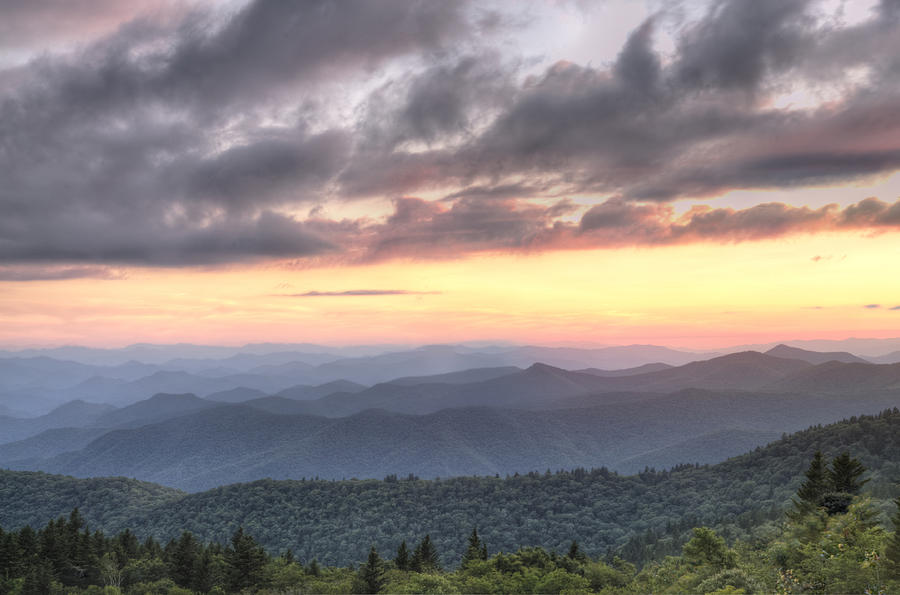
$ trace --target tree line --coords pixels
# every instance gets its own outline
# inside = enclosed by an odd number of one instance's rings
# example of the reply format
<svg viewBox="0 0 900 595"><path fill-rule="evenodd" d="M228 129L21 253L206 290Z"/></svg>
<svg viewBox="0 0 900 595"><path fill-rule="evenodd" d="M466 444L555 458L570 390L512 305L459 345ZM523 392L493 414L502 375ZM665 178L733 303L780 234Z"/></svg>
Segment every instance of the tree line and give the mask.
<svg viewBox="0 0 900 595"><path fill-rule="evenodd" d="M584 552L576 540L563 553L539 547L523 547L512 553L492 552L476 526L467 537L465 551L452 568L444 568L436 545L427 533L411 547L404 539L391 555L383 557L373 544L360 565L325 566L313 558L304 563L289 549L273 556L240 526L225 544L201 541L188 531L162 545L152 538L140 541L130 529L111 536L90 529L77 509L37 530L27 526L15 531L0 531L0 592L15 595L130 595L210 593L542 593L766 593L897 592L900 588L900 497L889 527L878 521L878 512L862 489L866 482L864 465L845 451L827 463L821 452L815 453L793 498L793 507L776 522L762 523L751 538L729 543L710 527L694 527L678 553L638 567L611 552L595 558Z"/></svg>

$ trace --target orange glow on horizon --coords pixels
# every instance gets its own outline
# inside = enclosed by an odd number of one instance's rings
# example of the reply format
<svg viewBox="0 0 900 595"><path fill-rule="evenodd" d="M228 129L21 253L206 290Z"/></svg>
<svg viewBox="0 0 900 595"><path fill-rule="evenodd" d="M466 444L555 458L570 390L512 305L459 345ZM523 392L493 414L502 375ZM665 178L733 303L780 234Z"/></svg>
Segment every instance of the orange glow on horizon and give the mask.
<svg viewBox="0 0 900 595"><path fill-rule="evenodd" d="M538 254L485 254L452 261L396 261L366 266L293 270L279 263L215 270L179 269L129 269L126 279L0 283L0 347L17 347L71 344L118 346L138 342L170 343L181 342L236 345L251 342L308 342L339 345L370 343L430 343L475 340L503 340L527 343L610 344L651 343L698 349L793 339L900 336L900 283L900 279L886 271L884 263L898 261L900 246L892 235L824 234L733 245L701 244L671 247L557 252ZM287 297L311 291L336 292L354 290L401 290L418 293L403 295Z"/></svg>

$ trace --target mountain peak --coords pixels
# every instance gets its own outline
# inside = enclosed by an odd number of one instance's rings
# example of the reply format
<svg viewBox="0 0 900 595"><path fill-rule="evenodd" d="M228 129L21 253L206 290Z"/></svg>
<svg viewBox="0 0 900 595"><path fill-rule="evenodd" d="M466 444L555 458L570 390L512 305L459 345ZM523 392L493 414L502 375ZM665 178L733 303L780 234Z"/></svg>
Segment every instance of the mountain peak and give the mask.
<svg viewBox="0 0 900 595"><path fill-rule="evenodd" d="M561 372L565 372L564 369L547 364L539 362L535 362L525 370L531 372L547 373L551 373L555 374Z"/></svg>
<svg viewBox="0 0 900 595"><path fill-rule="evenodd" d="M835 361L843 363L870 363L865 360L854 355L848 352L818 352L790 346L785 344L779 344L766 352L767 355L784 358L799 359L815 365L817 365L831 361Z"/></svg>

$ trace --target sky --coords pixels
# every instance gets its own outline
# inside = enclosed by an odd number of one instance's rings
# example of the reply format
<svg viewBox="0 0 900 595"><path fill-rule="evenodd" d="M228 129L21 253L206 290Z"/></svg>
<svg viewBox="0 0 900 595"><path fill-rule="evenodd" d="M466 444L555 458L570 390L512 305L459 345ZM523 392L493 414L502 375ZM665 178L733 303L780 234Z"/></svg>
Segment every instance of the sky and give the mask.
<svg viewBox="0 0 900 595"><path fill-rule="evenodd" d="M570 345L651 343L696 349L794 338L900 337L900 1L780 0L649 1L635 0L487 2L204 0L9 0L0 4L0 347L67 345L119 346L137 342L244 343L248 342L423 343L487 340Z"/></svg>

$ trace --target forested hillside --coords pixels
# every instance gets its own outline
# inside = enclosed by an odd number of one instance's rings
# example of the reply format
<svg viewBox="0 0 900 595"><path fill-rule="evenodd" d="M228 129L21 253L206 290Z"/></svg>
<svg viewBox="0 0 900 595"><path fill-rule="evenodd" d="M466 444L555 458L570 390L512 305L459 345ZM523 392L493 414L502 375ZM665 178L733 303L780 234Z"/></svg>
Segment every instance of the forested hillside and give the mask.
<svg viewBox="0 0 900 595"><path fill-rule="evenodd" d="M146 500L139 506L122 499L121 509L91 504L122 489L137 490L146 485L118 480L79 480L28 473L1 472L0 526L39 525L78 506L92 527L113 531L130 528L142 538L149 535L166 541L187 529L203 540L225 541L241 525L272 553L291 548L302 560L316 556L320 562L343 565L362 559L371 543L383 551L395 548L400 538L430 534L445 565L462 556L467 531L475 525L495 550L512 551L524 546L540 546L561 551L574 539L593 557L617 550L624 558L639 561L677 552L693 525L715 525L727 539L749 536L761 522L780 517L814 451L821 450L829 457L848 450L869 469L867 491L884 512L900 477L900 412L895 410L802 431L757 450L713 466L682 466L670 471L621 476L604 469L538 472L508 477L464 477L429 481L412 478L360 481L261 481L227 486L188 496L160 488L153 506ZM44 483L24 510L19 495L36 481Z"/></svg>
<svg viewBox="0 0 900 595"><path fill-rule="evenodd" d="M186 530L163 545L151 537L141 542L129 528L110 537L86 527L78 508L36 530L28 525L16 531L0 531L0 591L14 595L61 593L85 595L129 595L211 593L608 593L889 593L900 589L900 498L895 499L892 522L884 523L869 497L861 493L867 469L846 451L827 462L819 450L813 455L787 513L759 534L730 544L709 527L693 527L677 554L637 567L609 551L605 556L591 556L573 539L566 548L518 547L514 553L495 552L490 539L474 527L464 541L462 554L448 564L431 535L398 537L396 549L379 551L373 544L360 562L343 567L323 566L314 556L305 563L290 548L277 555L265 551L242 525L224 542L205 543Z"/></svg>

